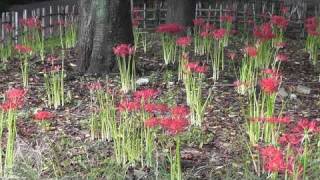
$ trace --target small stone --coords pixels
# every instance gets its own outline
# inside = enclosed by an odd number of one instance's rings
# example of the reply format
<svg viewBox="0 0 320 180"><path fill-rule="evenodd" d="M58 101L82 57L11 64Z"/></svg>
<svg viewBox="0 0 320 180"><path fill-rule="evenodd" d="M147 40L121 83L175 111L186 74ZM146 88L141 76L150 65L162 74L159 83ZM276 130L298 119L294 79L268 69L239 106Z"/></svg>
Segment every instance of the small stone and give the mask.
<svg viewBox="0 0 320 180"><path fill-rule="evenodd" d="M149 83L149 79L147 78L139 78L136 82L136 84L140 86L140 85L144 85Z"/></svg>
<svg viewBox="0 0 320 180"><path fill-rule="evenodd" d="M290 94L290 99L293 100L297 99L297 95L295 94Z"/></svg>
<svg viewBox="0 0 320 180"><path fill-rule="evenodd" d="M278 90L278 94L283 98L287 97L288 95L288 94L284 88L282 87Z"/></svg>
<svg viewBox="0 0 320 180"><path fill-rule="evenodd" d="M310 88L305 86L299 85L298 85L296 89L297 92L301 94L310 94L311 90Z"/></svg>

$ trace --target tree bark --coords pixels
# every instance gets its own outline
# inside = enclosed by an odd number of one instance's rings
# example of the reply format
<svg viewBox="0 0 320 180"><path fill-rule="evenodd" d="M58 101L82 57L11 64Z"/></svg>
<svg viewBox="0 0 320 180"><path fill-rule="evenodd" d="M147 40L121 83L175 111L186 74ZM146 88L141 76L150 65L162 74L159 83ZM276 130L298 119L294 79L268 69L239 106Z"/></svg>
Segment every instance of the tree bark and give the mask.
<svg viewBox="0 0 320 180"><path fill-rule="evenodd" d="M192 20L195 18L195 14L196 0L167 0L167 9L166 22L169 23L178 23L185 26L192 26Z"/></svg>
<svg viewBox="0 0 320 180"><path fill-rule="evenodd" d="M133 37L131 19L130 0L80 0L79 9L80 9L79 34L79 39L77 47L79 58L78 68L80 72L92 74L106 74L114 69L116 62L112 49L116 44L123 43L133 44Z"/></svg>

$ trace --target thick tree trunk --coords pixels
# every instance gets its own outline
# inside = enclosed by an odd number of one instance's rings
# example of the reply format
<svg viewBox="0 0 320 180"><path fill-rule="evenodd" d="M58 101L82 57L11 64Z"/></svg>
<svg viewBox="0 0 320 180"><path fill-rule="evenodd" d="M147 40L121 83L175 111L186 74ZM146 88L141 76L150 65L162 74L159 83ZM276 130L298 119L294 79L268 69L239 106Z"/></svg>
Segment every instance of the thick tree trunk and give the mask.
<svg viewBox="0 0 320 180"><path fill-rule="evenodd" d="M79 40L77 50L78 50L79 60L78 67L80 72L104 74L110 72L116 63L115 57L112 50L115 45L119 43L133 43L133 39L130 8L130 0L80 0L80 15Z"/></svg>
<svg viewBox="0 0 320 180"><path fill-rule="evenodd" d="M194 19L195 15L196 0L167 0L167 9L166 22L169 23L178 23L185 26L192 26L192 20Z"/></svg>

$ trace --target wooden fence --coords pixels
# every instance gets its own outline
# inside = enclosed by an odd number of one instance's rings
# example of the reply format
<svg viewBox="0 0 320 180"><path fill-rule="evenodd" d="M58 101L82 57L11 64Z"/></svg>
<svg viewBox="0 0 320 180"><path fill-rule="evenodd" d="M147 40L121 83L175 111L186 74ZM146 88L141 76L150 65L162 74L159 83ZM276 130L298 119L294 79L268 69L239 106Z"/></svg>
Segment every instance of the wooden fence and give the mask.
<svg viewBox="0 0 320 180"><path fill-rule="evenodd" d="M26 27L22 25L22 22L28 20L26 19L34 18L40 23L40 27L42 31L42 36L46 38L51 37L57 34L57 27L61 25L65 27L69 24L77 21L77 7L74 5L71 6L67 5L65 6L52 6L40 8L33 9L31 10L25 9L21 12L16 11L8 12L3 12L1 15L1 41L5 41L7 38L12 38L16 44L20 35L26 32Z"/></svg>
<svg viewBox="0 0 320 180"><path fill-rule="evenodd" d="M77 5L67 5L65 6L52 6L34 9L32 10L24 10L21 12L5 12L1 14L1 40L3 41L8 38L6 30L6 25L8 24L13 25L13 30L12 37L17 44L19 35L24 32L24 30L18 21L27 19L31 17L36 18L41 22L41 27L43 30L43 36L48 37L55 35L55 28L57 24L56 22L63 21L66 23L75 23L77 20ZM237 27L246 22L246 20L251 19L258 21L262 18L274 14L279 14L280 9L278 4L273 2L257 3L225 3L207 4L197 3L195 11L196 17L201 17L219 26L221 16L226 14L234 16L235 20L235 27ZM299 33L304 34L304 30L303 25L304 21L307 16L315 15L320 16L320 3L311 7L312 11L311 13L309 5L303 2L298 4L292 4L287 7L288 11L286 15L289 20L290 29ZM132 5L132 12L140 17L141 17L141 28L153 28L165 22L166 9L165 4L158 4L150 8L145 4L141 4L136 7Z"/></svg>

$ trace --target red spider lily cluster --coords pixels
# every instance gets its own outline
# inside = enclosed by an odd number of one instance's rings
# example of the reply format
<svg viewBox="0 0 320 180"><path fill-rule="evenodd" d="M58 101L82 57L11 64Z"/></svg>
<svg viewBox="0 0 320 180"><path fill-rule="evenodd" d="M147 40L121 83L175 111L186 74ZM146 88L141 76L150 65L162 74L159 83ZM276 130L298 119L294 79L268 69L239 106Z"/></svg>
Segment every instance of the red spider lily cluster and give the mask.
<svg viewBox="0 0 320 180"><path fill-rule="evenodd" d="M256 57L258 53L257 48L256 48L252 46L247 46L245 49L245 53L250 57Z"/></svg>
<svg viewBox="0 0 320 180"><path fill-rule="evenodd" d="M133 9L133 13L132 26L134 27L138 27L143 19L144 18L140 16L140 8L138 7L134 7Z"/></svg>
<svg viewBox="0 0 320 180"><path fill-rule="evenodd" d="M292 171L291 167L293 166L286 162L282 151L276 147L269 145L271 146L268 146L260 148L260 154L262 158L264 167L265 170L269 172L284 172L287 170Z"/></svg>
<svg viewBox="0 0 320 180"><path fill-rule="evenodd" d="M276 123L287 124L291 122L291 121L290 117L286 116L282 117L266 117L252 118L253 121L265 122L270 123Z"/></svg>
<svg viewBox="0 0 320 180"><path fill-rule="evenodd" d="M143 109L147 112L152 113L165 113L169 111L169 108L167 104L160 104L152 103L148 103L143 105Z"/></svg>
<svg viewBox="0 0 320 180"><path fill-rule="evenodd" d="M15 45L15 50L19 53L24 54L31 53L32 52L32 48L25 45L20 44L16 44L18 45Z"/></svg>
<svg viewBox="0 0 320 180"><path fill-rule="evenodd" d="M20 22L21 25L29 28L36 28L40 27L40 23L39 19L38 19L34 17L30 17L32 18L25 19L21 19Z"/></svg>
<svg viewBox="0 0 320 180"><path fill-rule="evenodd" d="M154 89L143 89L145 90L140 90L133 93L134 98L137 100L148 100L155 97L159 94L159 91Z"/></svg>
<svg viewBox="0 0 320 180"><path fill-rule="evenodd" d="M34 120L38 121L42 121L52 119L54 117L53 113L52 113L48 111L39 111L35 113L34 116Z"/></svg>
<svg viewBox="0 0 320 180"><path fill-rule="evenodd" d="M167 24L163 24L159 25L156 29L156 32L163 33L167 33L174 34L182 32L184 29L184 27L178 24L174 23L169 23Z"/></svg>
<svg viewBox="0 0 320 180"><path fill-rule="evenodd" d="M308 18L307 18L305 23L305 27L307 30L308 34L315 36L320 35L319 31L318 33L317 30L319 24L318 21L316 17L310 17Z"/></svg>
<svg viewBox="0 0 320 180"><path fill-rule="evenodd" d="M313 132L320 132L320 128L317 122L315 121L310 120L306 119L300 119L297 123L295 127L292 130L292 132L298 133Z"/></svg>
<svg viewBox="0 0 320 180"><path fill-rule="evenodd" d="M223 22L232 23L233 19L233 16L227 15L223 16L220 16L220 21Z"/></svg>
<svg viewBox="0 0 320 180"><path fill-rule="evenodd" d="M281 75L277 70L272 69L268 68L269 69L264 69L263 68L262 73L264 73L264 74L276 79L280 79Z"/></svg>
<svg viewBox="0 0 320 180"><path fill-rule="evenodd" d="M217 29L212 32L212 36L216 39L219 40L223 38L227 33L227 30L223 28L219 28L221 29Z"/></svg>
<svg viewBox="0 0 320 180"><path fill-rule="evenodd" d="M145 121L145 126L150 128L154 128L158 126L160 126L164 129L170 134L175 135L182 132L188 127L189 123L187 119L186 118L189 113L189 108L185 106L177 106L172 108L171 109L171 116L173 117L165 118L156 118L154 117L149 119Z"/></svg>
<svg viewBox="0 0 320 180"><path fill-rule="evenodd" d="M308 133L320 133L320 127L318 122L314 120L302 119L300 119L294 126L289 129L289 132L285 133L282 134L278 140L281 145L290 145L294 147L298 148L298 146L302 144L303 138L303 134Z"/></svg>
<svg viewBox="0 0 320 180"><path fill-rule="evenodd" d="M203 26L205 24L205 20L202 18L197 18L193 20L193 25L196 26Z"/></svg>
<svg viewBox="0 0 320 180"><path fill-rule="evenodd" d="M136 101L132 101L124 100L125 101L121 101L118 106L118 110L121 112L125 112L124 111L128 112L137 111L141 110L141 102Z"/></svg>
<svg viewBox="0 0 320 180"><path fill-rule="evenodd" d="M286 54L282 54L280 53L276 55L275 60L281 62L289 61L288 60L288 56Z"/></svg>
<svg viewBox="0 0 320 180"><path fill-rule="evenodd" d="M4 103L0 105L0 108L4 111L14 110L18 108L21 108L24 102L24 98L26 94L26 90L23 89L13 88L8 90L5 93L5 101Z"/></svg>
<svg viewBox="0 0 320 180"><path fill-rule="evenodd" d="M253 32L255 37L256 37L262 41L265 41L270 40L276 36L273 34L272 27L270 23L265 23L259 26L254 27L254 28Z"/></svg>
<svg viewBox="0 0 320 180"><path fill-rule="evenodd" d="M302 142L302 138L304 137L300 134L296 133L285 133L283 134L282 134L278 141L279 141L280 144L283 145L297 146L301 144Z"/></svg>
<svg viewBox="0 0 320 180"><path fill-rule="evenodd" d="M3 26L5 31L8 32L12 32L14 30L14 26L12 24L8 23L4 23Z"/></svg>
<svg viewBox="0 0 320 180"><path fill-rule="evenodd" d="M204 74L208 72L208 66L206 65L200 65L200 63L194 62L190 62L186 64L187 69L192 72L197 73L202 73Z"/></svg>
<svg viewBox="0 0 320 180"><path fill-rule="evenodd" d="M113 49L114 54L119 57L122 57L123 58L131 55L134 54L135 50L134 52L134 47L133 47L129 44L118 44L120 45L116 45Z"/></svg>
<svg viewBox="0 0 320 180"><path fill-rule="evenodd" d="M288 25L288 21L285 17L281 16L273 15L271 18L271 23L277 27L281 29L283 29L287 27Z"/></svg>
<svg viewBox="0 0 320 180"><path fill-rule="evenodd" d="M266 94L271 94L276 93L280 84L280 80L278 78L272 77L268 77L266 78L262 78L260 82L260 86L263 92L268 93Z"/></svg>
<svg viewBox="0 0 320 180"><path fill-rule="evenodd" d="M176 40L177 47L178 46L185 47L190 45L192 41L192 38L188 36L184 36L186 37L181 37Z"/></svg>

